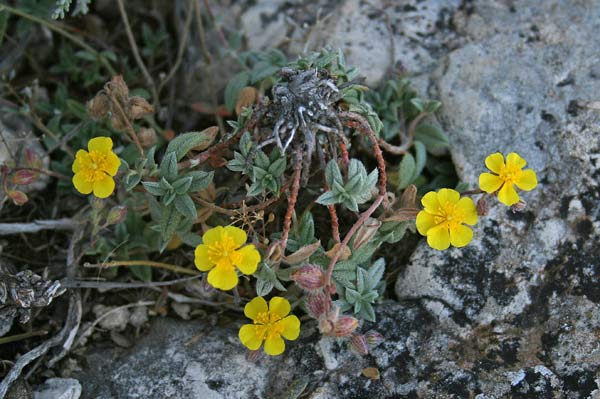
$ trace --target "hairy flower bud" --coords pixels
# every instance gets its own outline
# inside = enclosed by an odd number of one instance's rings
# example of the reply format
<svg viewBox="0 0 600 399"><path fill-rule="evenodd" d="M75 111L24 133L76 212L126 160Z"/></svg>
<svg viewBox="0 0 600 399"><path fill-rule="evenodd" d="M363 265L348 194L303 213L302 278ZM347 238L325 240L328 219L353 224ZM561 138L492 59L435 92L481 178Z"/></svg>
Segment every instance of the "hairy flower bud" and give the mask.
<svg viewBox="0 0 600 399"><path fill-rule="evenodd" d="M36 172L29 170L18 170L12 175L11 180L12 183L18 185L27 185L32 183L37 179L38 175Z"/></svg>
<svg viewBox="0 0 600 399"><path fill-rule="evenodd" d="M361 356L366 356L369 352L369 347L367 339L364 335L355 334L350 337L349 344L351 350Z"/></svg>
<svg viewBox="0 0 600 399"><path fill-rule="evenodd" d="M359 322L356 318L349 316L342 316L337 319L334 325L333 332L332 330L331 335L338 337L343 337L347 336L351 334L355 331L358 326Z"/></svg>
<svg viewBox="0 0 600 399"><path fill-rule="evenodd" d="M106 221L107 224L112 225L120 223L124 220L127 214L127 207L123 205L119 205L110 209L107 216Z"/></svg>
<svg viewBox="0 0 600 399"><path fill-rule="evenodd" d="M365 337L370 347L372 347L372 348L377 346L384 341L384 339L383 335L376 331L370 331L365 334Z"/></svg>
<svg viewBox="0 0 600 399"><path fill-rule="evenodd" d="M318 292L307 295L309 296L306 301L308 310L311 317L318 319L325 314L326 310L330 307L331 302L331 298L323 292Z"/></svg>
<svg viewBox="0 0 600 399"><path fill-rule="evenodd" d="M294 271L291 275L291 279L301 288L308 291L313 291L322 288L324 284L324 274L321 268L317 266L311 264L307 264Z"/></svg>
<svg viewBox="0 0 600 399"><path fill-rule="evenodd" d="M527 204L524 200L520 199L519 200L519 201L511 206L510 208L513 213L517 213L525 211Z"/></svg>
<svg viewBox="0 0 600 399"><path fill-rule="evenodd" d="M7 193L8 197L12 200L15 205L20 206L21 206L28 202L28 198L26 194L21 191L17 190L9 190Z"/></svg>
<svg viewBox="0 0 600 399"><path fill-rule="evenodd" d="M476 205L477 213L480 216L485 216L488 214L489 210L489 206L486 200L484 195L484 197L482 197L478 200Z"/></svg>
<svg viewBox="0 0 600 399"><path fill-rule="evenodd" d="M25 152L25 158L27 166L32 168L36 168L38 169L42 167L42 160L39 154L34 150L30 148L28 148Z"/></svg>

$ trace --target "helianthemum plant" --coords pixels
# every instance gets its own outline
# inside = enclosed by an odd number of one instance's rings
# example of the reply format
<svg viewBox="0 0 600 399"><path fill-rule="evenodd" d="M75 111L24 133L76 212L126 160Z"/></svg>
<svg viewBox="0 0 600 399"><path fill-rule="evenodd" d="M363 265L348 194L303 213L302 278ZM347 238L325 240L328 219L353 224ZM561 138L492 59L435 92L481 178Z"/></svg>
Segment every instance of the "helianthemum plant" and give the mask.
<svg viewBox="0 0 600 399"><path fill-rule="evenodd" d="M88 194L92 193L99 198L105 198L111 195L115 188L115 183L114 178L120 165L120 160L112 150L113 143L110 137L97 137L90 140L88 144L88 151L80 150L76 153L76 157L72 165L72 171L75 173L72 180L76 190L83 194Z"/></svg>

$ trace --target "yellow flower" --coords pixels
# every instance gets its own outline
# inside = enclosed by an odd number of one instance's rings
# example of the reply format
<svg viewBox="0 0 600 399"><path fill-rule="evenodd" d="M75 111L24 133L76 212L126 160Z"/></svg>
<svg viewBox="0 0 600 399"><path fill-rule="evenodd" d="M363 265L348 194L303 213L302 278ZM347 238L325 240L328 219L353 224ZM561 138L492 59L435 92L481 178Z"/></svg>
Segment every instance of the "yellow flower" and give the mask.
<svg viewBox="0 0 600 399"><path fill-rule="evenodd" d="M238 282L238 277L234 267L236 267L243 273L247 275L253 274L256 270L261 258L259 253L253 245L247 245L240 248L247 240L247 235L242 229L232 226L218 226L207 231L202 237L203 243L197 246L195 250L195 264L198 269L202 271L210 271L208 274L208 283L214 287L223 290L229 290L235 287Z"/></svg>
<svg viewBox="0 0 600 399"><path fill-rule="evenodd" d="M113 142L109 137L98 137L91 139L88 143L88 148L89 152L84 150L79 150L72 165L72 170L74 174L72 181L77 191L83 194L88 194L92 193L99 198L105 198L109 196L113 193L115 186L113 176L115 176L120 165L120 160L112 150Z"/></svg>
<svg viewBox="0 0 600 399"><path fill-rule="evenodd" d="M526 161L514 152L508 154L504 163L504 156L500 153L495 153L490 155L485 159L485 163L488 169L495 173L482 173L479 177L479 183L481 190L490 193L498 192L498 200L507 206L511 206L515 204L519 201L519 197L513 185L515 185L522 190L529 191L537 186L537 179L536 174L532 169L522 170L526 165Z"/></svg>
<svg viewBox="0 0 600 399"><path fill-rule="evenodd" d="M264 340L264 350L268 355L275 356L281 354L285 349L285 344L282 336L288 340L296 340L300 332L300 320L294 315L288 315L290 311L290 304L287 299L280 297L274 297L270 299L268 307L264 297L256 297L249 302L245 307L244 312L247 317L253 320L254 324L247 324L242 326L239 331L239 337L242 344L251 350L255 350L259 349Z"/></svg>
<svg viewBox="0 0 600 399"><path fill-rule="evenodd" d="M475 225L478 219L475 205L472 199L467 197L460 198L458 191L450 189L442 189L437 192L429 192L420 200L425 209L418 213L416 220L416 226L419 233L427 237L427 241L430 246L435 249L442 250L447 249L451 244L456 247L461 247L465 246L472 240L473 234L472 230L463 224Z"/></svg>

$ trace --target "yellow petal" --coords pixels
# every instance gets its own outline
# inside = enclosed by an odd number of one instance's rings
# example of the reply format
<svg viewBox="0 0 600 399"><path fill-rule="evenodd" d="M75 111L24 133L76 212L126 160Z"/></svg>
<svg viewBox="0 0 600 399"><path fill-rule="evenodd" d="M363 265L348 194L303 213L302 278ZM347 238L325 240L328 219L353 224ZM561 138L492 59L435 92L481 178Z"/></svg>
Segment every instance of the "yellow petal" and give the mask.
<svg viewBox="0 0 600 399"><path fill-rule="evenodd" d="M112 151L107 154L107 166L105 170L110 176L115 176L117 172L121 162L119 158L118 158Z"/></svg>
<svg viewBox="0 0 600 399"><path fill-rule="evenodd" d="M460 197L460 195L456 190L444 188L438 191L438 199L439 203L443 206L447 204L455 204L459 201Z"/></svg>
<svg viewBox="0 0 600 399"><path fill-rule="evenodd" d="M294 315L290 315L277 322L276 324L283 327L282 336L288 340L296 340L300 333L300 320Z"/></svg>
<svg viewBox="0 0 600 399"><path fill-rule="evenodd" d="M496 173L500 173L502 169L503 169L505 165L504 162L504 158L502 154L498 152L488 156L485 160L485 164L489 170Z"/></svg>
<svg viewBox="0 0 600 399"><path fill-rule="evenodd" d="M279 334L275 334L267 337L265 341L264 350L268 355L275 356L279 355L284 352L285 348L285 344L283 340Z"/></svg>
<svg viewBox="0 0 600 399"><path fill-rule="evenodd" d="M435 226L435 216L431 214L424 210L418 213L416 219L416 226L418 231L421 235L426 236L428 230Z"/></svg>
<svg viewBox="0 0 600 399"><path fill-rule="evenodd" d="M76 154L75 159L72 165L72 169L73 173L78 173L82 168L82 164L88 156L88 152L82 149L78 150Z"/></svg>
<svg viewBox="0 0 600 399"><path fill-rule="evenodd" d="M245 243L246 243L247 237L246 232L243 230L237 227L233 226L227 226L223 228L225 233L226 234L231 237L236 245L236 249L237 248L241 246Z"/></svg>
<svg viewBox="0 0 600 399"><path fill-rule="evenodd" d="M72 179L72 181L76 190L82 194L90 194L93 190L93 183L86 180L83 173L75 173L75 174Z"/></svg>
<svg viewBox="0 0 600 399"><path fill-rule="evenodd" d="M508 206L511 206L519 201L519 197L514 188L512 184L505 184L498 193L498 200L502 203Z"/></svg>
<svg viewBox="0 0 600 399"><path fill-rule="evenodd" d="M221 240L224 230L222 226L218 226L213 228L206 231L202 237L202 240L204 244L212 244Z"/></svg>
<svg viewBox="0 0 600 399"><path fill-rule="evenodd" d="M476 224L478 219L477 210L475 204L471 198L467 197L462 197L459 201L456 206L457 210L463 214L463 218L462 222L467 224L472 225Z"/></svg>
<svg viewBox="0 0 600 399"><path fill-rule="evenodd" d="M449 232L446 226L441 225L433 228L428 231L427 236L427 241L430 246L431 247L438 250L444 250L448 248L450 244Z"/></svg>
<svg viewBox="0 0 600 399"><path fill-rule="evenodd" d="M529 191L536 187L538 182L537 181L537 177L535 171L528 169L523 171L519 179L516 184L519 188L525 191Z"/></svg>
<svg viewBox="0 0 600 399"><path fill-rule="evenodd" d="M450 241L453 246L458 247L463 247L467 245L471 241L473 237L473 231L469 228L463 225L460 225L455 228L450 229Z"/></svg>
<svg viewBox="0 0 600 399"><path fill-rule="evenodd" d="M105 174L101 180L98 180L93 183L93 192L96 197L101 198L106 198L112 194L115 188L115 183L112 177Z"/></svg>
<svg viewBox="0 0 600 399"><path fill-rule="evenodd" d="M431 214L440 214L441 212L440 208L440 204L438 200L438 193L433 191L429 191L431 192L426 193L421 200L422 205L427 212Z"/></svg>
<svg viewBox="0 0 600 399"><path fill-rule="evenodd" d="M522 158L516 153L512 152L507 155L506 160L506 165L509 166L515 166L521 169L526 166L526 161Z"/></svg>
<svg viewBox="0 0 600 399"><path fill-rule="evenodd" d="M113 143L111 138L107 137L96 137L91 139L88 143L88 151L108 152L112 150Z"/></svg>
<svg viewBox="0 0 600 399"><path fill-rule="evenodd" d="M223 290L229 290L233 288L237 285L238 281L238 277L233 267L222 267L218 265L208 273L208 278L207 280L210 285L218 289Z"/></svg>
<svg viewBox="0 0 600 399"><path fill-rule="evenodd" d="M214 264L209 260L208 251L208 246L204 244L201 244L196 247L194 254L195 255L194 262L196 267L201 271L207 271L213 268Z"/></svg>
<svg viewBox="0 0 600 399"><path fill-rule="evenodd" d="M239 262L235 264L241 272L247 275L253 274L256 270L261 258L259 253L257 249L252 245L248 245L235 252L242 256Z"/></svg>
<svg viewBox="0 0 600 399"><path fill-rule="evenodd" d="M263 297L259 296L254 298L249 302L245 306L244 310L244 314L250 319L255 320L260 313L264 313L268 312L268 306L266 301Z"/></svg>
<svg viewBox="0 0 600 399"><path fill-rule="evenodd" d="M290 304L288 300L282 297L274 296L269 302L269 312L272 321L281 319L288 315L291 309Z"/></svg>
<svg viewBox="0 0 600 399"><path fill-rule="evenodd" d="M246 324L241 327L238 335L240 340L244 346L251 350L257 350L261 346L263 339L258 333L258 328L263 328L256 325Z"/></svg>
<svg viewBox="0 0 600 399"><path fill-rule="evenodd" d="M480 189L488 193L493 193L499 189L503 182L498 176L493 174L487 173L482 173L479 177L479 183Z"/></svg>

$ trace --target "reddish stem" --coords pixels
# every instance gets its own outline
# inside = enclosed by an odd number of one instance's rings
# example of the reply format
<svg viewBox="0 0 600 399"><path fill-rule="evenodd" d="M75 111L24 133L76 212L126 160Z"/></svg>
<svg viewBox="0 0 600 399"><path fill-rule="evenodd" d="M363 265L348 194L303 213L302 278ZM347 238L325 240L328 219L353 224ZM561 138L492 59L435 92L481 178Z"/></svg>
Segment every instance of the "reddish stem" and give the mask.
<svg viewBox="0 0 600 399"><path fill-rule="evenodd" d="M336 210L335 205L332 204L327 206L328 209L330 214L332 226L332 232L334 240L338 243L341 241L339 229L339 221Z"/></svg>
<svg viewBox="0 0 600 399"><path fill-rule="evenodd" d="M366 211L361 214L359 218L350 229L347 233L342 242L329 264L325 280L325 284L326 290L329 294L333 293L331 278L335 265L341 254L342 249L347 246L352 237L361 226L375 211L384 200L387 200L386 182L387 180L385 162L376 137L367 120L360 115L352 112L339 112L340 119L345 122L348 127L357 129L367 136L373 145L378 165L379 175L379 193L376 199L373 203Z"/></svg>
<svg viewBox="0 0 600 399"><path fill-rule="evenodd" d="M290 195L288 199L288 207L284 219L284 223L282 235L280 244L281 248L281 254L285 256L285 251L289 234L291 227L291 223L292 217L295 207L300 187L301 176L302 166L302 157L300 151L296 151L296 161L294 167L294 174L291 189Z"/></svg>

